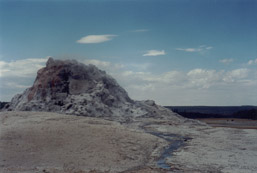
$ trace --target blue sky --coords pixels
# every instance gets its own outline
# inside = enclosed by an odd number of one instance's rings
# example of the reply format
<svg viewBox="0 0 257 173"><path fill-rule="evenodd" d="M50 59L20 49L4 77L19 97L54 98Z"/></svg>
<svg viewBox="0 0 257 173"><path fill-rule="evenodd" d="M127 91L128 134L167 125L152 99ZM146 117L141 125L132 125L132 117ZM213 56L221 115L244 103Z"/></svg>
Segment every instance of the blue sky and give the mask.
<svg viewBox="0 0 257 173"><path fill-rule="evenodd" d="M21 92L27 87L32 85L37 70L43 66L48 56L52 56L56 58L73 58L85 63L92 63L105 70L116 78L119 83L126 89L131 97L135 99L154 99L158 104L167 105L257 105L257 1L253 0L138 0L106 0L64 1L58 0L46 1L34 0L28 1L0 0L0 100L9 100L15 94Z"/></svg>

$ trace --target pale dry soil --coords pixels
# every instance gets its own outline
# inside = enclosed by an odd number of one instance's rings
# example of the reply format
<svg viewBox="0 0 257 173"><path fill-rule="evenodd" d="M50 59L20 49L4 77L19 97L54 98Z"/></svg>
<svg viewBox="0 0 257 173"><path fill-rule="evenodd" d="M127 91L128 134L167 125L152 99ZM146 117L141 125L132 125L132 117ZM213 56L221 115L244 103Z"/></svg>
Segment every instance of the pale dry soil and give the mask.
<svg viewBox="0 0 257 173"><path fill-rule="evenodd" d="M112 172L135 173L155 173L159 172L192 173L253 173L257 172L257 129L214 128L201 122L182 118L181 121L175 121L171 119L141 118L135 118L133 122L129 124L121 124L117 122L94 118L39 112L2 112L0 115L0 172L7 173L40 173L44 172L53 173L95 173ZM167 148L171 144L163 139L150 134L154 132L164 134L174 134L181 137L185 140L182 146L167 157L165 162L171 167L168 170L159 168L157 162L163 151L163 148Z"/></svg>
<svg viewBox="0 0 257 173"><path fill-rule="evenodd" d="M118 123L101 119L77 116L58 114L54 113L32 112L6 112L0 114L0 173L12 173L21 172L26 173L49 172L79 172L132 172L136 170L146 172L156 172L155 169L147 165L151 165L163 146L168 144L164 140L138 130L134 130L126 128ZM157 169L157 173L162 171Z"/></svg>

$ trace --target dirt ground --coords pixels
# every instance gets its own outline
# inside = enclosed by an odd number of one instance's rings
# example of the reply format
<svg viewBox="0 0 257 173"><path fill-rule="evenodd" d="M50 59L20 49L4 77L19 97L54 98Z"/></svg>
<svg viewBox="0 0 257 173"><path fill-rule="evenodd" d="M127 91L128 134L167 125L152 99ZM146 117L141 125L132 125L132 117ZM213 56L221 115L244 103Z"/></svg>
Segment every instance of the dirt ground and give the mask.
<svg viewBox="0 0 257 173"><path fill-rule="evenodd" d="M4 173L19 172L33 173L46 172L50 173L69 172L92 172L133 172L137 169L137 172L161 172L163 171L148 166L158 155L160 149L166 144L165 141L152 135L145 133L141 131L128 129L118 123L100 119L58 114L54 113L32 112L8 112L0 114L0 172Z"/></svg>
<svg viewBox="0 0 257 173"><path fill-rule="evenodd" d="M94 118L85 117L42 112L2 112L0 115L0 173L110 173L114 172L127 173L164 173L168 172L177 173L245 173L250 173L257 172L257 133L256 129L223 128L225 127L214 128L202 122L183 118L179 122L172 119L138 118L130 124L121 124L117 122ZM166 170L158 165L159 158L163 155L163 151L173 145L175 141L169 142L163 138L151 135L155 133L178 136L183 140L183 144L165 157L165 164L171 167ZM244 123L247 127L255 125L255 121L227 120L224 119L220 120L212 120L211 123L223 123L236 125Z"/></svg>

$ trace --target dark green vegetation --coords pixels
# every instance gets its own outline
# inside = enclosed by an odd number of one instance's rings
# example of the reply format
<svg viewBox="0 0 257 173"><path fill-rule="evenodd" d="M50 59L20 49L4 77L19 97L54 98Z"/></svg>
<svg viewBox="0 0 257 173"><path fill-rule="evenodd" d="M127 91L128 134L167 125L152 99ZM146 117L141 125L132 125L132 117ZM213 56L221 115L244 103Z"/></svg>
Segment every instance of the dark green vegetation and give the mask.
<svg viewBox="0 0 257 173"><path fill-rule="evenodd" d="M185 117L194 119L199 118L231 118L250 119L257 120L257 106L166 106L166 108L168 108L177 113Z"/></svg>

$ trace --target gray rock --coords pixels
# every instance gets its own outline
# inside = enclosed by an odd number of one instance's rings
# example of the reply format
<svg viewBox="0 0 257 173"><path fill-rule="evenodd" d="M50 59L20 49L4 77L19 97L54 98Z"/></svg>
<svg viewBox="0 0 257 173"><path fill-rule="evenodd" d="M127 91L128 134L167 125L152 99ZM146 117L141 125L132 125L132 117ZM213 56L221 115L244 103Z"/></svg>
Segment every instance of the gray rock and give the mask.
<svg viewBox="0 0 257 173"><path fill-rule="evenodd" d="M86 65L73 60L55 60L51 57L47 60L46 67L39 70L33 86L27 89L21 94L14 96L9 105L8 110L19 111L46 111L96 117L111 117L114 119L122 120L131 117L152 117L174 116L175 114L165 108L156 105L154 101L149 100L141 102L136 102L130 99L126 91L110 76L93 65Z"/></svg>

